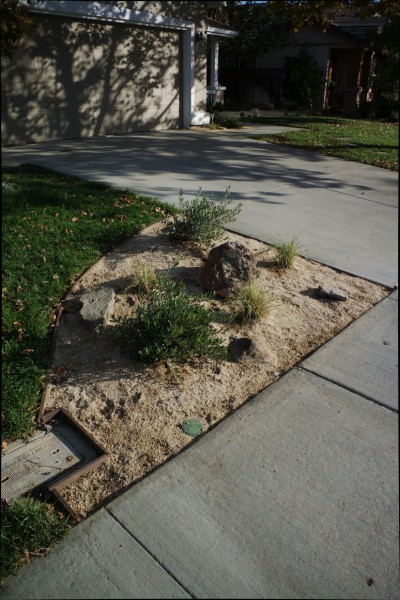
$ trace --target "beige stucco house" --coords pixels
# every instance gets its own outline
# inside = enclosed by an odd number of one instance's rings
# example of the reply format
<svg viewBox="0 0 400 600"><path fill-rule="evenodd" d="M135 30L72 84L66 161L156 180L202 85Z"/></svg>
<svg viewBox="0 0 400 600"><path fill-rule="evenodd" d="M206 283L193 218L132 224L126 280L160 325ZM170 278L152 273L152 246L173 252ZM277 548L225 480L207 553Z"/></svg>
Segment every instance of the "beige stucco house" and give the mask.
<svg viewBox="0 0 400 600"><path fill-rule="evenodd" d="M212 78L218 77L218 39L235 35L233 31L212 26L207 21L207 10L224 2L170 1L101 1L45 0L40 3L33 1L29 10L37 25L33 33L24 40L12 61L2 60L1 85L2 144L7 145L22 144L46 140L116 134L155 129L186 128L193 124L208 124L210 117L206 110L207 84L207 47L211 53Z"/></svg>

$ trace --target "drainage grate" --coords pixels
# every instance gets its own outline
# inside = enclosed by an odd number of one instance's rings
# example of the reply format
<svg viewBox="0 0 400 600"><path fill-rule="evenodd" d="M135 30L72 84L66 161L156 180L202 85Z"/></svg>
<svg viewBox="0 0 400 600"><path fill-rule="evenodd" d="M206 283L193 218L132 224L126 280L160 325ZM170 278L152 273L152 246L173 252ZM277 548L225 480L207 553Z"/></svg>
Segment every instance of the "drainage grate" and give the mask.
<svg viewBox="0 0 400 600"><path fill-rule="evenodd" d="M55 433L50 432L39 439L35 439L6 454L2 458L2 496L11 499L24 494L32 489L45 483L81 462L86 456L59 432Z"/></svg>
<svg viewBox="0 0 400 600"><path fill-rule="evenodd" d="M32 490L44 486L55 493L68 481L72 481L104 460L108 452L99 444L64 410L59 409L43 417L43 421L51 431L43 432L37 432L29 440L18 440L10 445L2 454L2 475L1 479L2 496L8 500L23 495Z"/></svg>

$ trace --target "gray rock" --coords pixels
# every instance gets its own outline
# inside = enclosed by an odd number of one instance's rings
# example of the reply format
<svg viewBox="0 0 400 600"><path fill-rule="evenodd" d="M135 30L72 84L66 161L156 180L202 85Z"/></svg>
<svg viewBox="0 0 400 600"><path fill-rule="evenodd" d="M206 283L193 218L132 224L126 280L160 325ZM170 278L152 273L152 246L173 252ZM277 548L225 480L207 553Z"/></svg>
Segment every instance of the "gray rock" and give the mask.
<svg viewBox="0 0 400 600"><path fill-rule="evenodd" d="M228 350L234 362L241 363L274 363L275 357L272 353L261 340L256 340L244 337L246 338L236 338L232 340L228 346Z"/></svg>
<svg viewBox="0 0 400 600"><path fill-rule="evenodd" d="M239 285L252 277L256 270L255 260L252 252L245 246L238 242L227 242L212 249L209 254L200 272L200 282L202 287L209 291L214 291L219 295L223 297L231 297Z"/></svg>
<svg viewBox="0 0 400 600"><path fill-rule="evenodd" d="M338 288L333 288L322 283L316 290L317 296L331 299L340 301L344 301L348 299L348 293Z"/></svg>
<svg viewBox="0 0 400 600"><path fill-rule="evenodd" d="M111 288L102 287L82 295L80 299L82 306L80 313L83 319L90 327L94 328L104 323L113 314L115 298L115 291Z"/></svg>

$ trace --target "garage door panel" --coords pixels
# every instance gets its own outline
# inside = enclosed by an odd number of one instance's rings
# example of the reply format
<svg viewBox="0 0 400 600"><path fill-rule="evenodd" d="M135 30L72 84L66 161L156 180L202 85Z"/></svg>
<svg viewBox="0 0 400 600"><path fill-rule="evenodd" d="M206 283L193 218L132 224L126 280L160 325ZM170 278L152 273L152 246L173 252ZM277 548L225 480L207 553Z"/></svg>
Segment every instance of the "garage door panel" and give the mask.
<svg viewBox="0 0 400 600"><path fill-rule="evenodd" d="M124 133L156 128L178 127L180 123L180 110L179 33L146 28L78 22L67 22L55 16L43 18L43 26L38 30L35 49L29 41L31 61L27 61L22 47L13 64L4 72L5 88L5 97L10 98L10 89L26 90L19 95L21 108L17 111L12 112L7 120L7 139L11 136L14 122L15 135L12 143L23 143L27 141L49 139ZM33 132L31 127L25 131L15 119L33 110L37 126Z"/></svg>

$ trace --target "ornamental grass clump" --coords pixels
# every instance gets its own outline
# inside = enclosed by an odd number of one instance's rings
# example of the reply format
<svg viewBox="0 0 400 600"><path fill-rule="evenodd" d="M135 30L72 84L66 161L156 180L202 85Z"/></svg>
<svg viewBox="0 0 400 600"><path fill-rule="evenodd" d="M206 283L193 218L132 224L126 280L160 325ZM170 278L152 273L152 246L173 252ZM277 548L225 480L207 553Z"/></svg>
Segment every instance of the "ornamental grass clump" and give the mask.
<svg viewBox="0 0 400 600"><path fill-rule="evenodd" d="M134 288L139 294L148 294L153 288L157 286L159 278L155 269L144 264L139 262L136 266L134 270L133 279L131 284L126 288L125 287L124 293Z"/></svg>
<svg viewBox="0 0 400 600"><path fill-rule="evenodd" d="M162 360L174 363L182 363L188 360L203 358L211 358L219 361L226 359L226 350L211 323L216 320L213 312L207 309L195 298L186 295L184 283L175 281L171 278L159 278L158 285L154 287L139 305L134 318L124 318L120 321L119 332L133 347L138 362L153 363Z"/></svg>
<svg viewBox="0 0 400 600"><path fill-rule="evenodd" d="M257 321L271 313L272 310L279 305L278 299L272 294L262 289L255 284L251 279L238 288L233 297L231 302L233 309L233 314L235 319L244 323L251 321Z"/></svg>
<svg viewBox="0 0 400 600"><path fill-rule="evenodd" d="M232 202L229 198L230 190L229 186L220 200L214 200L212 196L207 196L202 193L202 188L199 188L195 198L190 201L184 199L182 190L180 190L179 203L179 212L173 215L173 220L167 223L167 231L172 238L194 242L208 249L213 242L221 238L224 233L224 225L229 222L233 222L243 206L240 202L235 208L229 208Z"/></svg>
<svg viewBox="0 0 400 600"><path fill-rule="evenodd" d="M295 235L291 240L287 241L278 241L274 246L275 255L273 260L276 267L282 269L293 268L295 258L299 255L300 244L298 239Z"/></svg>

